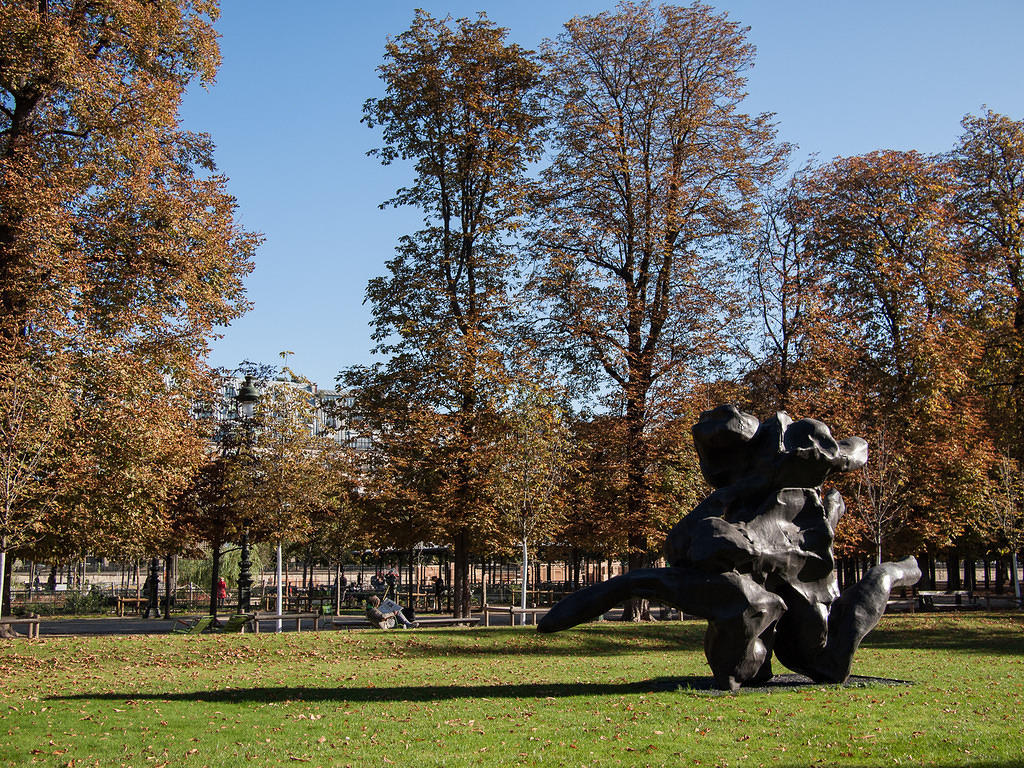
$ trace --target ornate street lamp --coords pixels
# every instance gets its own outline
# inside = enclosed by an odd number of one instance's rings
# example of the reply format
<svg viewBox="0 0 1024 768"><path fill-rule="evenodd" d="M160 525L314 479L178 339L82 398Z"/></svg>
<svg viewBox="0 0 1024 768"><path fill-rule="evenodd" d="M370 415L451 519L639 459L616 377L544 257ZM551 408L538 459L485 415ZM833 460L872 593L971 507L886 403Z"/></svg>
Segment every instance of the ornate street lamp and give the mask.
<svg viewBox="0 0 1024 768"><path fill-rule="evenodd" d="M244 383L240 387L235 399L237 404L239 416L242 419L247 449L251 453L253 448L251 422L260 394L254 383L252 375L246 375ZM248 613L250 609L252 587L250 549L248 534L248 526L247 521L243 526L241 537L241 557L238 584L238 613Z"/></svg>
<svg viewBox="0 0 1024 768"><path fill-rule="evenodd" d="M148 618L152 615L156 619L162 618L159 603L159 569L160 563L158 558L154 556L151 560L149 577L148 582L149 586L147 595L148 601L147 605L142 618Z"/></svg>

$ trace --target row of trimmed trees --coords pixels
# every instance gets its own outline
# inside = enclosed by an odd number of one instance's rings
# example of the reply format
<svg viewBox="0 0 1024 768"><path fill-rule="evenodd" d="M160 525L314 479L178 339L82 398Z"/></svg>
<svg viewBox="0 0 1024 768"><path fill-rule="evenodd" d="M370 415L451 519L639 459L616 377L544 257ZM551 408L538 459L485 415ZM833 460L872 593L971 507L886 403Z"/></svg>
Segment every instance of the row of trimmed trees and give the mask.
<svg viewBox="0 0 1024 768"><path fill-rule="evenodd" d="M378 156L411 177L387 204L419 209L424 227L401 238L386 271L367 287L379 364L346 369L340 378L357 400L340 418L370 440L365 454L308 433L308 393L273 387L252 422L221 434L216 456L208 455L209 429L192 411L213 389L204 361L208 337L246 308L242 285L259 238L238 228L207 137L182 130L176 112L187 83L212 77L218 57L212 23L215 2L6 2L0 15L0 138L0 574L9 553L50 561L87 552L125 559L250 538L308 540L327 550L433 542L454 549L455 613L469 612L469 557L490 551L528 552L542 541L643 565L656 556L664 531L705 493L687 431L702 409L733 400L763 416L777 408L824 419L839 435L860 434L873 445L868 469L843 489L852 511L838 538L842 551L1015 552L1020 549L1024 399L1024 282L1021 243L1024 179L1024 125L991 112L967 117L959 144L941 156L889 151L813 164L794 173L770 116L743 113L747 71L755 57L743 28L708 7L625 3L608 12L573 19L536 54L519 48L484 17L442 21L418 11L410 28L389 41L379 70L384 90L365 104L365 122L382 133Z"/></svg>
<svg viewBox="0 0 1024 768"><path fill-rule="evenodd" d="M210 137L183 129L177 111L189 82L211 82L220 59L213 29L217 4L206 0L152 3L129 0L13 0L0 4L0 512L0 587L10 570L9 554L51 561L88 553L134 559L159 550L170 529L170 503L204 458L205 438L190 409L211 386L205 358L211 333L246 311L243 283L259 238L237 225L225 178L215 173Z"/></svg>
<svg viewBox="0 0 1024 768"><path fill-rule="evenodd" d="M708 7L623 3L612 11L573 19L535 55L507 42L505 31L485 19L436 19L420 10L408 30L390 40L379 72L385 92L365 102L365 122L382 132L381 162L406 167L408 181L386 205L413 206L423 214L424 228L402 237L386 272L368 286L380 364L343 371L341 379L358 393L358 417L375 439L364 489L381 507L381 536L396 543L424 539L454 547L456 612L468 612L467 558L513 537L502 524L509 434L535 462L548 460L515 430L533 418L518 400L522 392L539 391L572 429L573 469L541 538L581 541L639 567L655 557L664 532L703 493L687 431L701 409L731 399L764 416L777 408L827 421L839 435L862 434L873 447L869 468L845 489L853 513L839 535L839 549L875 555L963 546L1006 553L1019 548L1024 301L1020 238L1024 200L1024 125L991 112L967 117L959 144L942 156L890 151L808 165L794 174L770 116L744 114L745 75L755 56L742 27Z"/></svg>

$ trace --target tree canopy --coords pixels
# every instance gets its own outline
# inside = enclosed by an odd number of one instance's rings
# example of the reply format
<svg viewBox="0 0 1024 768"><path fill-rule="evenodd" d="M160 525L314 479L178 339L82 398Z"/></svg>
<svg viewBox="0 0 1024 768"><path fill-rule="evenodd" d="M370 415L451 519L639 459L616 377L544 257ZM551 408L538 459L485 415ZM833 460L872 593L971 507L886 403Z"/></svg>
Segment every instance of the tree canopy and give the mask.
<svg viewBox="0 0 1024 768"><path fill-rule="evenodd" d="M166 527L166 503L201 457L204 443L188 412L207 381L206 353L210 334L246 310L243 283L259 238L234 222L235 205L214 165L211 137L182 129L177 113L188 84L211 82L220 61L213 22L218 4L204 0L151 3L123 0L88 3L69 0L15 1L0 5L0 393L0 422L5 423L5 468L35 467L3 487L3 548L26 546L38 538L38 525L45 516L47 530L76 535L51 537L56 544L108 554L146 551Z"/></svg>

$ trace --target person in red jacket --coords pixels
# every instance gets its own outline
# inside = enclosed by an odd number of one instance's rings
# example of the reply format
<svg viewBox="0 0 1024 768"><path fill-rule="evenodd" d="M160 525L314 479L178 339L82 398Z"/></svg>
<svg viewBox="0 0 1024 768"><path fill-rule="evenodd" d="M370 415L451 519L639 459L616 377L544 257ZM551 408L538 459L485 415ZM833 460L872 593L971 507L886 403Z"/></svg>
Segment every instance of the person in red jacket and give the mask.
<svg viewBox="0 0 1024 768"><path fill-rule="evenodd" d="M226 583L223 577L218 579L215 597L217 602L216 604L219 608L227 598L227 588Z"/></svg>

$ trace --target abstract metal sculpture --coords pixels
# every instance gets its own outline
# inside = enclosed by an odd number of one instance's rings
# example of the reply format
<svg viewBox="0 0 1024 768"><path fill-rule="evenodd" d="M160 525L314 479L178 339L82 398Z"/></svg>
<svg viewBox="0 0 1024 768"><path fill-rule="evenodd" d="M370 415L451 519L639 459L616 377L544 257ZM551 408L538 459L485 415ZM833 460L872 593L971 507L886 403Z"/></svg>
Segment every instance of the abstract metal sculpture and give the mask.
<svg viewBox="0 0 1024 768"><path fill-rule="evenodd" d="M914 558L876 565L855 585L839 594L832 549L835 527L846 508L838 491L821 492L829 474L857 469L867 462L867 443L858 437L836 442L826 425L811 418L794 421L781 412L761 423L753 416L727 404L704 413L692 430L703 475L716 490L671 529L665 547L669 567L634 570L563 598L539 623L540 632L556 632L592 619L631 597L656 599L709 621L704 650L718 688L729 690L770 680L772 652L789 668L819 682L842 683L849 677L853 654L883 614L891 588L916 584L921 575Z"/></svg>

